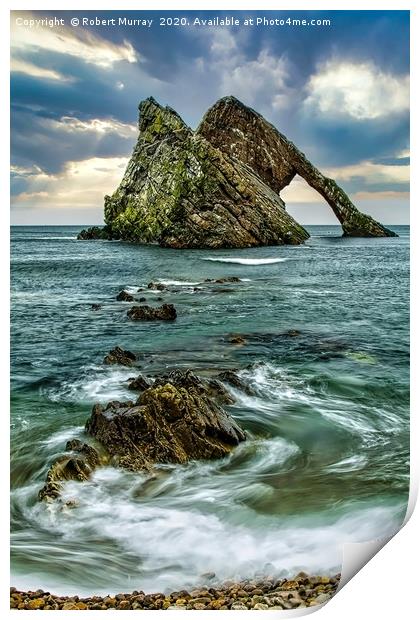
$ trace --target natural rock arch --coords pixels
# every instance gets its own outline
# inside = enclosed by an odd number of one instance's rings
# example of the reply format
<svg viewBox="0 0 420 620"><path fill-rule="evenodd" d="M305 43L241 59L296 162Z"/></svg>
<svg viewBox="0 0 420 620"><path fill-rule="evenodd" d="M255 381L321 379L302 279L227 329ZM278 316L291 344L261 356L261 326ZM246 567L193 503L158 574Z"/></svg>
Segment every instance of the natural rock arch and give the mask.
<svg viewBox="0 0 420 620"><path fill-rule="evenodd" d="M302 178L323 197L334 213L342 227L344 235L355 236L394 236L395 234L384 227L369 216L360 212L334 180L326 177L311 163L299 149L262 116L233 97L229 96L219 100L205 115L197 131L219 149L232 155L253 168L270 187L278 193L292 182L296 174Z"/></svg>
<svg viewBox="0 0 420 620"><path fill-rule="evenodd" d="M382 237L396 235L370 217L360 212L336 183L322 175L290 141L260 115L233 97L224 97L209 109L194 133L173 109L160 106L152 97L139 104L139 137L120 185L111 197L105 196L105 229L99 232L99 236L148 243L152 242L175 248L200 248L245 247L303 243L310 235L287 211L279 193L297 174L323 196L341 223L344 235ZM80 238L94 238L98 232L90 230L81 232Z"/></svg>

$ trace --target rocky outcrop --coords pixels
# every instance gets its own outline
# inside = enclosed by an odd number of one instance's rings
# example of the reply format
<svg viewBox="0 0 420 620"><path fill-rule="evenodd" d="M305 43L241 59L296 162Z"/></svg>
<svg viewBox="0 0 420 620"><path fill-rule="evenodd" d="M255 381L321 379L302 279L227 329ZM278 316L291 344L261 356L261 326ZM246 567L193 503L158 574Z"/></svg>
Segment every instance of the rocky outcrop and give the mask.
<svg viewBox="0 0 420 620"><path fill-rule="evenodd" d="M52 465L47 474L46 481L43 487L38 494L39 500L51 501L57 499L61 492L63 483L70 480L81 481L85 481L89 479L93 471L100 463L100 457L97 451L91 446L76 439L67 442L66 447L66 451L76 453L72 455L63 455Z"/></svg>
<svg viewBox="0 0 420 620"><path fill-rule="evenodd" d="M307 233L285 210L283 201L249 166L215 148L201 135L192 131L173 109L161 106L151 97L140 104L139 138L121 184L112 197L105 197L105 221L115 237L134 241L157 242L161 245L179 248L188 247L245 247L286 243L300 243L308 237Z"/></svg>
<svg viewBox="0 0 420 620"><path fill-rule="evenodd" d="M163 304L162 306L155 308L147 305L143 306L134 306L127 311L127 315L131 320L138 321L155 321L159 320L164 321L172 321L176 319L177 313L173 304Z"/></svg>
<svg viewBox="0 0 420 620"><path fill-rule="evenodd" d="M184 463L193 459L213 459L225 456L237 445L245 439L245 434L235 422L209 395L210 388L191 372L183 373L178 372L160 378L149 388L143 392L135 405L131 403L110 403L105 407L96 404L86 425L86 431L93 436L103 445L110 455L117 459L119 466L133 470L148 470L156 463Z"/></svg>
<svg viewBox="0 0 420 620"><path fill-rule="evenodd" d="M117 301L123 301L130 302L134 301L134 297L129 293L125 290L121 290L118 294L116 298Z"/></svg>
<svg viewBox="0 0 420 620"><path fill-rule="evenodd" d="M143 391L149 388L150 384L140 373L137 377L133 377L129 378L128 388L129 390L138 391Z"/></svg>
<svg viewBox="0 0 420 620"><path fill-rule="evenodd" d="M147 288L151 290L155 290L162 291L166 289L166 287L163 283L155 282L152 281L148 283Z"/></svg>
<svg viewBox="0 0 420 620"><path fill-rule="evenodd" d="M232 97L224 97L208 110L196 131L192 131L173 109L159 105L152 97L141 102L139 108L139 137L121 183L112 196L105 196L105 228L82 231L79 238L113 238L179 248L195 248L244 247L302 243L310 235L288 213L279 194L298 174L323 196L334 212L342 226L345 235L360 236L394 236L393 232L358 210L346 194L333 180L326 177L282 134L259 114Z"/></svg>
<svg viewBox="0 0 420 620"><path fill-rule="evenodd" d="M133 353L131 351L125 350L118 346L117 346L107 354L102 362L107 365L111 365L115 364L127 366L132 366L135 362L137 360L137 356Z"/></svg>

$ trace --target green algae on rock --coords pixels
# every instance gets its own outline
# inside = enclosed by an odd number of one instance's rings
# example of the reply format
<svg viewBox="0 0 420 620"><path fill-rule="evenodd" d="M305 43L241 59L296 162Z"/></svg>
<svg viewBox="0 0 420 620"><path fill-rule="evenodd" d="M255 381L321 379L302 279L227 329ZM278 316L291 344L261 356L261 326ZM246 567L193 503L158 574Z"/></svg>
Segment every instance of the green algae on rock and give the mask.
<svg viewBox="0 0 420 620"><path fill-rule="evenodd" d="M104 214L106 226L102 229L95 227L79 233L79 239L106 238L145 243L155 243L172 248L233 248L302 243L310 236L287 211L279 193L298 174L324 197L342 225L344 236L396 236L392 232L356 208L342 189L332 180L321 174L292 143L260 115L233 97L224 97L208 110L196 131L191 130L173 109L161 106L151 97L139 104L139 137L121 183L112 196L105 196Z"/></svg>

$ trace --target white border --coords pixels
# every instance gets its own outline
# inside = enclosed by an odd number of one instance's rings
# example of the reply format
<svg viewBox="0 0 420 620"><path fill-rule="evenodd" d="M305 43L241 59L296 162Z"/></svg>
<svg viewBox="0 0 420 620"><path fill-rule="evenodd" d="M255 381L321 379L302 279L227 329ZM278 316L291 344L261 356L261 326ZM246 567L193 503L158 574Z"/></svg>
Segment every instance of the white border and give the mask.
<svg viewBox="0 0 420 620"><path fill-rule="evenodd" d="M32 2L26 1L7 2L0 11L2 92L0 185L2 201L0 212L0 254L2 302L0 306L0 323L3 334L1 353L1 375L3 402L8 391L8 299L9 223L8 207L9 181L9 10L130 10L215 10L302 10L411 10L412 111L412 136L419 136L418 110L420 105L417 97L418 83L418 68L416 59L420 58L419 21L414 0L353 0L349 2L302 0L276 2L259 0L226 1L214 0L210 2L186 1L173 2L124 0L121 4L107 0L64 0L57 7L57 1ZM357 615L361 618L397 618L410 620L417 616L419 604L417 595L420 513L418 508L406 525L350 582L334 599L317 612L320 619L329 620L351 620ZM418 295L414 285L419 256L418 243L412 231L411 269L415 271L412 280L412 367L411 376L413 389L412 400L411 444L411 480L412 494L410 501L412 511L419 480L419 443L420 431L417 413L420 409L420 404L414 374L418 374L419 364L418 330L416 325L418 317ZM8 557L9 523L8 506L4 501L1 516L3 541L2 590L0 609L8 616L10 612L8 599ZM415 172L412 176L411 193L412 197L411 230L417 232L420 207L417 176L418 167L417 142L411 144L412 162ZM8 433L2 431L0 439L2 498L8 497ZM286 617L284 612L271 612L271 617ZM2 412L4 429L7 423L5 406ZM107 612L107 617L119 617L117 612ZM171 616L181 616L187 612L175 612ZM89 612L97 615L103 612ZM50 612L57 615L63 612ZM245 612L229 612L238 614Z"/></svg>

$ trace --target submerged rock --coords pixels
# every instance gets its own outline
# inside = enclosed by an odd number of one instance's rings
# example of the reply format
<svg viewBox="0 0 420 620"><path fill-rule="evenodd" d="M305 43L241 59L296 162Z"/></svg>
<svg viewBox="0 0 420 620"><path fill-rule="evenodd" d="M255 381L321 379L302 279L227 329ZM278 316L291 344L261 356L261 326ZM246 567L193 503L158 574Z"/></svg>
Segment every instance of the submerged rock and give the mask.
<svg viewBox="0 0 420 620"><path fill-rule="evenodd" d="M231 276L229 277L225 277L216 279L208 278L203 281L206 283L214 283L218 284L225 283L236 283L241 282L240 278L236 276Z"/></svg>
<svg viewBox="0 0 420 620"><path fill-rule="evenodd" d="M131 320L140 321L154 321L158 320L167 321L172 321L176 319L177 313L173 304L163 304L162 306L155 308L147 305L143 306L134 306L127 311L127 315Z"/></svg>
<svg viewBox="0 0 420 620"><path fill-rule="evenodd" d="M112 196L105 196L104 216L107 228L113 238L179 248L196 247L218 248L225 247L245 247L303 243L310 235L287 211L279 193L298 175L323 196L339 220L346 235L379 236L395 236L371 217L361 213L337 184L317 170L291 142L259 114L233 97L224 97L208 110L197 130L193 132L173 109L161 106L152 97L139 104L139 137L121 183Z"/></svg>
<svg viewBox="0 0 420 620"><path fill-rule="evenodd" d="M117 364L127 366L132 366L137 359L137 356L129 350L123 350L121 347L117 346L106 355L103 361L104 364L110 365Z"/></svg>
<svg viewBox="0 0 420 620"><path fill-rule="evenodd" d="M201 381L191 373L179 373L159 378L152 386L143 392L135 406L114 403L110 403L105 407L96 404L86 425L86 431L97 439L111 455L117 457L120 466L133 470L148 470L156 463L184 463L193 459L211 459L220 458L228 454L236 445L245 440L245 434L227 412L222 409L208 394Z"/></svg>
<svg viewBox="0 0 420 620"><path fill-rule="evenodd" d="M247 343L247 341L245 337L241 335L237 334L233 335L232 334L229 338L229 342L232 344L239 345L243 345Z"/></svg>
<svg viewBox="0 0 420 620"><path fill-rule="evenodd" d="M61 493L63 482L71 480L80 481L85 481L89 479L93 471L100 463L100 458L98 452L91 446L76 439L67 442L66 451L76 452L76 455L63 455L52 465L47 474L46 481L43 487L38 494L39 500L51 501L57 499Z"/></svg>
<svg viewBox="0 0 420 620"><path fill-rule="evenodd" d="M237 370L226 370L221 372L217 375L217 379L222 382L230 385L236 389L241 391L247 394L252 394L253 392L249 385L242 379L240 377Z"/></svg>
<svg viewBox="0 0 420 620"><path fill-rule="evenodd" d="M162 291L166 289L166 287L163 283L155 282L154 283L153 281L148 283L147 288L153 290L157 290Z"/></svg>
<svg viewBox="0 0 420 620"><path fill-rule="evenodd" d="M118 294L116 298L117 301L123 301L130 302L134 301L134 297L129 293L125 290L121 290Z"/></svg>

